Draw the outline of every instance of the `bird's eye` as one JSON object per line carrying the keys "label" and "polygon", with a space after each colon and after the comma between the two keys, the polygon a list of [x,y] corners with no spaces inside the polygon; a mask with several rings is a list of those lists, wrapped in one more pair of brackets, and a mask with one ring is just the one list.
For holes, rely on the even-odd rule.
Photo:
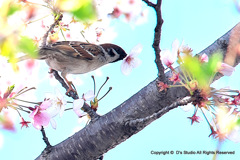
{"label": "bird's eye", "polygon": [[115,55],[114,51],[115,52],[116,52],[113,48],[109,48],[111,49],[108,49],[108,52],[111,57],[114,57]]}

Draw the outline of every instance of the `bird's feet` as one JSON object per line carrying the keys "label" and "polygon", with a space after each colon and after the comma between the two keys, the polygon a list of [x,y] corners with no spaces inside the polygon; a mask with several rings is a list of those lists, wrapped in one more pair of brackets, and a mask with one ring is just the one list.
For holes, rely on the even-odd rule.
{"label": "bird's feet", "polygon": [[69,94],[71,91],[77,94],[77,92],[72,82],[71,81],[67,81],[68,87],[69,87],[66,93],[64,94],[68,95],[69,95]]}

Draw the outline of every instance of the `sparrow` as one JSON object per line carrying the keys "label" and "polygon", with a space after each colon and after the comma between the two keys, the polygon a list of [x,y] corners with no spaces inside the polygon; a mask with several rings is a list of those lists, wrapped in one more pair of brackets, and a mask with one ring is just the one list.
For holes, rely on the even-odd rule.
{"label": "sparrow", "polygon": [[[97,69],[104,65],[122,60],[127,56],[126,52],[119,46],[113,44],[107,43],[98,45],[84,42],[76,41],[58,41],[58,42],[41,47],[38,52],[38,57],[37,59],[41,60],[45,60],[47,64],[50,68],[61,72],[61,75],[69,86],[69,88],[66,93],[67,95],[71,90],[76,91],[72,87],[72,83],[66,79],[67,74],[83,74]],[[29,56],[26,55],[19,58],[19,61],[29,59]]]}

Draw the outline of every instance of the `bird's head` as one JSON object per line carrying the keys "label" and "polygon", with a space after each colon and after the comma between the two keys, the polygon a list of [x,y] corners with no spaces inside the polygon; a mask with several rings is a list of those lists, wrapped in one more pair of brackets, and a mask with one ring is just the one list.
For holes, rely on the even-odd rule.
{"label": "bird's head", "polygon": [[107,53],[111,58],[111,59],[110,63],[116,62],[120,60],[123,60],[127,55],[125,51],[120,47],[114,44],[109,44],[109,43],[107,44],[102,44],[100,45]]}

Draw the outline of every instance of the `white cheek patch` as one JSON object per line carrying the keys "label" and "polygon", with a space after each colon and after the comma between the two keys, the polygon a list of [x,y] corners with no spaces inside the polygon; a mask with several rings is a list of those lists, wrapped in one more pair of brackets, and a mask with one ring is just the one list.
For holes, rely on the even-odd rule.
{"label": "white cheek patch", "polygon": [[[107,52],[109,52],[110,50],[108,48],[106,53],[106,51],[102,46],[99,46],[102,50],[105,56],[106,55],[108,54]],[[108,51],[108,50],[109,50],[109,51]]]}
{"label": "white cheek patch", "polygon": [[118,59],[120,55],[119,55],[115,49],[111,48],[113,53],[116,55],[114,56],[118,56]]}
{"label": "white cheek patch", "polygon": [[111,49],[115,55],[119,54],[116,52],[116,49],[115,51],[112,47]]}

